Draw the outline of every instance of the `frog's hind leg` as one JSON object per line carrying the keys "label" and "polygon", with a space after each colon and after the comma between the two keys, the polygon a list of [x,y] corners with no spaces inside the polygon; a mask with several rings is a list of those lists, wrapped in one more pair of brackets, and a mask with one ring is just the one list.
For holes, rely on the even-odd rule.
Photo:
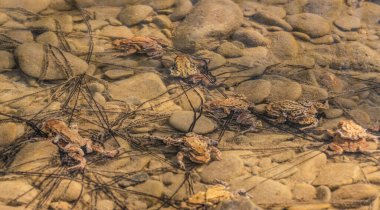
{"label": "frog's hind leg", "polygon": [[68,168],[68,171],[71,171],[84,170],[87,161],[86,160],[81,154],[77,153],[73,153],[75,152],[71,153],[68,153],[69,156],[80,163],[76,165]]}
{"label": "frog's hind leg", "polygon": [[301,131],[310,129],[318,127],[319,122],[318,119],[314,119],[316,118],[313,119],[311,124],[307,126],[299,128]]}
{"label": "frog's hind leg", "polygon": [[211,147],[210,149],[212,150],[210,152],[214,155],[214,159],[218,160],[218,161],[223,159],[222,156],[222,154],[220,150],[215,147]]}
{"label": "frog's hind leg", "polygon": [[103,155],[107,157],[113,158],[114,157],[118,154],[118,150],[112,150],[108,151],[103,148],[102,146],[98,145],[96,145],[92,143],[91,146],[92,150]]}
{"label": "frog's hind leg", "polygon": [[67,153],[68,156],[75,160],[79,162],[80,163],[76,165],[68,168],[68,172],[69,171],[83,170],[85,168],[86,164],[86,160],[84,157],[84,153],[82,149],[77,145],[73,144],[69,144],[65,146],[64,149]]}
{"label": "frog's hind leg", "polygon": [[184,170],[186,169],[185,166],[184,162],[183,161],[184,157],[184,153],[183,151],[179,151],[176,156],[177,157],[177,161],[179,165],[180,168]]}

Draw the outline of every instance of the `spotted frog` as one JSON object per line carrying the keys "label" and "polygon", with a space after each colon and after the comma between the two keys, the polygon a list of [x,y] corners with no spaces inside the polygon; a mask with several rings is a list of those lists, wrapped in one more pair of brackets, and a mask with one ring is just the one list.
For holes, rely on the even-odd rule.
{"label": "spotted frog", "polygon": [[223,201],[230,200],[234,198],[234,194],[228,191],[225,186],[221,185],[215,185],[210,187],[205,191],[201,191],[189,197],[188,202],[191,206],[191,204],[200,205],[213,206]]}
{"label": "spotted frog", "polygon": [[216,160],[221,160],[222,158],[221,152],[217,148],[218,142],[205,136],[196,134],[192,132],[188,132],[185,136],[177,138],[169,137],[152,136],[148,136],[149,139],[154,140],[161,140],[164,144],[178,147],[181,150],[177,154],[177,160],[180,168],[185,169],[185,165],[183,161],[184,157],[188,157],[191,162],[202,164],[210,162],[213,155]]}
{"label": "spotted frog", "polygon": [[[229,120],[231,125],[230,128],[237,127],[245,127],[245,129],[242,133],[252,132],[256,132],[262,125],[261,121],[257,120],[255,116],[253,116],[249,109],[253,105],[250,104],[245,96],[240,94],[232,94],[223,99],[215,100],[205,104],[206,109],[212,116],[218,120]],[[233,114],[231,117],[231,113]]]}
{"label": "spotted frog", "polygon": [[114,157],[118,154],[117,150],[106,151],[99,145],[94,144],[90,139],[83,137],[79,134],[76,126],[70,127],[63,121],[59,119],[50,119],[45,121],[43,125],[43,129],[52,139],[53,143],[57,145],[63,152],[67,153],[68,156],[79,162],[79,164],[73,166],[68,168],[68,172],[69,171],[83,170],[86,165],[86,159],[84,158],[85,154],[95,152],[99,153],[107,157]]}
{"label": "spotted frog", "polygon": [[275,123],[283,123],[288,122],[304,126],[300,128],[302,130],[314,128],[318,126],[319,121],[316,115],[323,110],[328,109],[328,104],[326,103],[313,102],[307,101],[303,101],[299,102],[291,100],[280,100],[282,101],[277,101],[269,103],[265,108],[266,114],[269,117],[273,119]]}
{"label": "spotted frog", "polygon": [[377,141],[378,137],[368,133],[365,129],[351,120],[343,120],[338,123],[338,126],[334,130],[330,129],[326,130],[328,135],[333,138],[331,142],[328,147],[336,154],[342,154],[345,152],[367,152],[368,148],[368,144],[367,140]]}
{"label": "spotted frog", "polygon": [[[188,56],[184,55],[178,55],[175,59],[174,63],[171,69],[170,70],[170,75],[175,78],[180,78],[190,83],[195,84],[202,83],[200,84],[206,85],[206,86],[215,81],[215,79],[212,75],[207,72],[203,72],[200,70],[201,64],[197,62]],[[207,64],[206,60],[202,65],[207,65]]]}
{"label": "spotted frog", "polygon": [[164,54],[164,49],[167,45],[161,40],[156,38],[148,37],[137,36],[127,39],[121,39],[115,40],[113,41],[113,45],[118,49],[122,49],[126,51],[126,55],[129,55],[137,53],[144,54],[148,55],[148,56],[153,58],[160,57]]}

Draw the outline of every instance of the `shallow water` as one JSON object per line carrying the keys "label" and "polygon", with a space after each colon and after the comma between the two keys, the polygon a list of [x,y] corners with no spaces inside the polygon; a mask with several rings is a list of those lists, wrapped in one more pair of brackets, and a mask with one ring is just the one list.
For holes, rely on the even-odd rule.
{"label": "shallow water", "polygon": [[308,1],[288,0],[249,1],[239,0],[78,0],[74,1],[48,0],[37,0],[32,4],[24,0],[1,0],[0,5],[0,165],[0,209],[378,209],[378,203],[380,173],[378,169],[378,142],[380,114],[379,84],[380,80],[380,2],[358,0]]}

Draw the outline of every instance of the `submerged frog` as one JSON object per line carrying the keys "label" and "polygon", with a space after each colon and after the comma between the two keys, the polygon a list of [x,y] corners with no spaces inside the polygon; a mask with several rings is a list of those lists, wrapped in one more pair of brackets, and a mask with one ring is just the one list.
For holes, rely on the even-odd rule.
{"label": "submerged frog", "polygon": [[147,56],[154,58],[161,57],[164,53],[164,47],[167,46],[162,40],[156,38],[136,36],[128,39],[120,39],[113,41],[113,45],[118,49],[122,49],[126,51],[126,55],[129,55],[137,53],[149,55]]}
{"label": "submerged frog", "polygon": [[44,122],[43,126],[43,130],[49,134],[52,138],[54,143],[64,152],[70,157],[79,162],[80,163],[67,169],[70,171],[83,170],[86,165],[86,160],[84,157],[85,154],[93,152],[93,151],[101,154],[107,157],[114,157],[118,154],[118,150],[106,151],[99,145],[94,144],[90,139],[81,136],[78,132],[76,125],[70,128],[64,121],[57,119],[51,119]]}
{"label": "submerged frog", "polygon": [[148,136],[149,139],[154,140],[161,140],[164,144],[174,146],[179,148],[179,152],[177,154],[177,160],[180,168],[185,169],[185,165],[183,161],[184,157],[188,157],[191,162],[202,164],[210,162],[213,156],[215,160],[221,160],[222,158],[221,152],[217,148],[218,142],[208,137],[201,135],[196,134],[192,132],[188,132],[185,136],[176,138],[170,137]]}
{"label": "submerged frog", "polygon": [[326,103],[315,102],[305,101],[299,102],[291,100],[280,100],[282,101],[277,101],[269,103],[266,107],[266,115],[271,118],[277,123],[282,123],[289,122],[303,126],[299,129],[303,130],[317,127],[319,122],[319,121],[316,115],[323,110],[328,109],[328,104]]}
{"label": "submerged frog", "polygon": [[202,60],[203,62],[201,63],[197,62],[190,57],[191,56],[182,55],[178,55],[175,59],[174,63],[171,69],[170,70],[170,76],[177,78],[180,78],[190,83],[195,84],[201,83],[202,84],[206,86],[211,85],[209,84],[215,82],[215,78],[206,70],[201,72],[201,68],[208,64],[206,60]]}
{"label": "submerged frog", "polygon": [[212,207],[221,202],[224,201],[233,199],[235,197],[233,193],[229,192],[224,185],[215,185],[210,187],[206,190],[205,191],[201,191],[189,197],[188,202],[191,205],[204,205]]}
{"label": "submerged frog", "polygon": [[328,135],[333,138],[331,143],[329,145],[329,149],[333,151],[336,154],[342,154],[345,152],[368,152],[368,144],[367,140],[377,141],[378,137],[368,133],[365,129],[351,120],[343,120],[338,123],[337,128],[333,130],[329,129],[327,131]]}
{"label": "submerged frog", "polygon": [[[205,105],[207,112],[211,113],[212,116],[218,120],[218,121],[222,119],[227,120],[226,118],[230,118],[230,122],[232,126],[245,127],[245,129],[242,133],[252,132],[256,132],[262,125],[261,121],[257,120],[255,116],[250,112],[249,108],[252,106],[244,95],[236,94],[232,94],[234,95],[230,95],[226,98],[218,100],[214,100],[210,102]],[[229,115],[234,114],[231,116]]]}

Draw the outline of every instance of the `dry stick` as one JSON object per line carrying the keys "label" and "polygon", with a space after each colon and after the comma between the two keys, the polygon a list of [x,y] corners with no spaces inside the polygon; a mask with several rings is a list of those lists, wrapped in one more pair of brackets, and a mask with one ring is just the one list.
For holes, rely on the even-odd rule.
{"label": "dry stick", "polygon": [[[188,92],[184,92],[187,100],[189,103],[193,111],[193,120],[188,130],[188,132],[192,132],[194,128],[196,123],[201,116],[201,112],[198,117],[197,114],[197,113],[187,93]],[[178,82],[182,89],[184,91],[184,88],[180,80],[179,82]]]}

